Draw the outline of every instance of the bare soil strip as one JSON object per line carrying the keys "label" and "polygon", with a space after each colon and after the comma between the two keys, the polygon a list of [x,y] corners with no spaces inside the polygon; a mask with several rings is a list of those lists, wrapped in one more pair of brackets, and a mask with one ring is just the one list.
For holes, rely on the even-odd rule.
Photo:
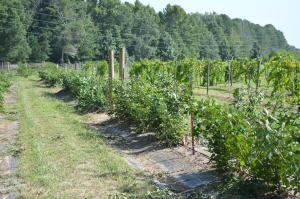
{"label": "bare soil strip", "polygon": [[[0,114],[0,198],[7,199],[12,199],[17,197],[17,192],[16,187],[17,181],[15,176],[17,165],[17,158],[14,153],[15,145],[19,127],[19,123],[17,121],[13,121],[7,118],[7,115]],[[16,87],[14,84],[10,89],[5,96],[5,106],[11,109],[16,103]],[[9,114],[15,114],[13,111]]]}
{"label": "bare soil strip", "polygon": [[209,153],[198,147],[198,151],[201,150],[201,154],[199,151],[196,155],[192,155],[192,151],[184,147],[169,148],[156,141],[153,133],[145,134],[140,134],[136,133],[134,128],[127,124],[111,118],[105,114],[91,114],[91,120],[89,123],[92,127],[103,134],[110,145],[114,146],[124,157],[129,163],[141,169],[154,176],[154,180],[158,186],[169,188],[176,192],[188,192],[195,189],[207,186],[219,181],[217,173],[213,167],[209,162]]}

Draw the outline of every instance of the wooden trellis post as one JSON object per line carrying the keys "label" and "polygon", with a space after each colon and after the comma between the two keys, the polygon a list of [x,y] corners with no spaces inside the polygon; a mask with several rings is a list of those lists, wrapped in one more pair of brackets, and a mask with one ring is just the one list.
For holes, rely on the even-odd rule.
{"label": "wooden trellis post", "polygon": [[[194,156],[195,154],[195,143],[194,128],[194,116],[192,110],[191,112],[190,118],[191,122],[191,127],[192,143],[192,152]],[[193,82],[192,75],[190,75],[189,80],[189,85],[191,90],[192,96],[193,94]]]}
{"label": "wooden trellis post", "polygon": [[207,84],[207,89],[206,87],[207,91],[207,95],[209,95],[209,83],[210,69],[210,63],[208,63],[207,70],[207,78],[206,76]]}
{"label": "wooden trellis post", "polygon": [[97,73],[97,70],[96,65],[93,64],[93,73],[96,77]]}
{"label": "wooden trellis post", "polygon": [[260,81],[260,77],[259,79],[260,75],[261,61],[262,60],[258,60],[256,71],[257,75],[256,73],[257,77],[256,82],[256,94],[258,91]]}
{"label": "wooden trellis post", "polygon": [[113,106],[112,91],[113,91],[112,84],[114,82],[112,82],[114,78],[114,50],[110,50],[109,53],[109,89],[108,100],[109,106],[112,110]]}
{"label": "wooden trellis post", "polygon": [[230,85],[232,88],[233,84],[233,76],[232,63],[232,59],[229,63],[229,77]]}
{"label": "wooden trellis post", "polygon": [[120,64],[119,73],[119,77],[121,81],[124,81],[125,77],[125,66],[126,62],[125,53],[126,52],[125,47],[124,47],[120,49],[120,61],[119,66]]}

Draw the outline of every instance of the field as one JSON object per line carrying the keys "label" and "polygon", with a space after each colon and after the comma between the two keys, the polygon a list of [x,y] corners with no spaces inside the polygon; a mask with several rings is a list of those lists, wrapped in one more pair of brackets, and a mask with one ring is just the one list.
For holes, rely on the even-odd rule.
{"label": "field", "polygon": [[[120,120],[127,121],[136,126],[140,133],[154,132],[156,139],[170,146],[181,144],[194,148],[200,143],[206,146],[212,154],[211,159],[219,170],[227,175],[233,175],[245,180],[250,179],[262,183],[266,188],[279,194],[296,192],[299,188],[298,177],[299,168],[298,164],[299,158],[298,153],[299,119],[297,107],[299,100],[299,71],[297,61],[288,56],[284,58],[276,57],[262,63],[256,60],[237,60],[229,62],[184,60],[178,63],[174,62],[144,61],[134,63],[128,71],[129,77],[122,81],[110,81],[113,77],[101,72],[106,65],[94,63],[94,68],[88,65],[81,71],[69,69],[65,70],[49,65],[40,71],[40,77],[51,85],[60,84],[78,100],[78,110],[84,112],[94,111],[107,112],[112,116]],[[228,73],[228,65],[231,68]],[[120,71],[116,68],[116,74]],[[192,117],[191,123],[189,117]]]}
{"label": "field", "polygon": [[[245,60],[232,62],[239,71],[228,73],[228,62],[218,62],[210,63],[205,61],[185,60],[178,62],[143,61],[134,63],[119,80],[112,75],[113,65],[105,62],[89,62],[80,69],[63,68],[51,63],[43,64],[34,69],[27,66],[20,66],[14,78],[14,84],[17,88],[17,116],[20,126],[15,152],[19,159],[17,175],[20,180],[19,195],[24,198],[99,198],[151,198],[200,197],[204,198],[216,195],[227,198],[233,197],[231,192],[235,190],[235,198],[252,197],[256,194],[259,198],[288,197],[293,198],[299,191],[299,134],[300,124],[298,111],[300,78],[296,62],[292,59],[288,62],[272,58],[259,67],[262,71],[256,70],[258,66],[255,60]],[[107,131],[115,123],[102,124],[96,119],[94,125],[102,125],[103,131],[97,131],[87,124],[99,113],[108,114],[112,121],[121,121],[123,126]],[[206,176],[208,189],[199,185],[203,182],[202,175]],[[113,71],[118,75],[121,70],[116,67]],[[282,73],[286,67],[291,75]],[[168,172],[174,167],[179,167],[175,172]],[[157,179],[161,187],[157,190]],[[166,183],[163,190],[161,183]],[[185,191],[190,186],[191,190]]]}
{"label": "field", "polygon": [[300,37],[296,37],[297,12],[298,2],[272,2],[238,1],[222,1],[217,6],[215,1],[178,1],[175,6],[165,0],[158,3],[145,0],[1,0],[0,6],[0,199],[51,199],[88,198],[136,199],[300,199]]}

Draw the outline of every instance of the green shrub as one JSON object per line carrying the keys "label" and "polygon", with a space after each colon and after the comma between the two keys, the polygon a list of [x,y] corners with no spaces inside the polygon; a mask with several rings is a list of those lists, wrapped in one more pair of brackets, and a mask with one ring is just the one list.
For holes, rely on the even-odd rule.
{"label": "green shrub", "polygon": [[106,77],[108,73],[108,65],[107,61],[89,61],[84,64],[83,69],[86,73],[87,74],[91,76],[95,75],[96,76],[100,77],[102,79]]}
{"label": "green shrub", "polygon": [[61,84],[62,82],[62,76],[65,70],[54,64],[48,63],[47,63],[46,65],[42,67],[39,71],[39,77],[46,82],[50,86],[55,86],[57,84]]}
{"label": "green shrub", "polygon": [[80,90],[81,82],[80,80],[84,77],[83,74],[84,73],[79,73],[75,71],[67,71],[69,72],[65,72],[61,77],[62,84],[64,88],[70,92],[73,96],[77,98],[79,95]]}
{"label": "green shrub", "polygon": [[190,96],[186,94],[184,85],[177,85],[177,94],[174,90],[175,86],[174,80],[171,76],[159,75],[158,80],[153,82],[140,78],[134,78],[125,83],[120,83],[115,86],[113,98],[114,102],[114,108],[113,113],[119,118],[127,120],[135,124],[141,132],[155,132],[157,138],[169,144],[178,144],[181,139],[187,130],[186,120],[187,116],[186,111],[187,103]]}
{"label": "green shrub", "polygon": [[45,80],[50,86],[61,85],[65,88],[65,90],[69,91],[72,95],[78,102],[78,109],[81,111],[105,111],[107,102],[107,82],[103,80],[100,80],[100,77],[92,75],[90,75],[89,71],[85,70],[81,71],[69,70],[65,70],[53,64],[48,64],[39,71],[39,75],[41,79]]}
{"label": "green shrub", "polygon": [[23,64],[19,64],[19,68],[18,66],[17,71],[18,75],[25,77],[26,77],[30,76],[33,72],[33,70],[29,67],[28,66]]}
{"label": "green shrub", "polygon": [[300,119],[298,115],[286,109],[278,109],[272,115],[265,109],[249,109],[248,104],[244,109],[240,107],[234,107],[218,104],[213,101],[205,100],[201,100],[194,109],[195,121],[195,130],[194,134],[198,135],[202,134],[208,141],[208,146],[212,154],[212,159],[220,170],[234,174],[238,174],[242,177],[258,180],[266,184],[270,189],[284,192],[288,190],[299,192],[300,188],[299,182],[300,180],[300,148],[299,139]]}
{"label": "green shrub", "polygon": [[7,90],[11,84],[11,77],[9,73],[6,73],[0,72],[0,112],[3,111],[3,107],[4,97],[3,95]]}
{"label": "green shrub", "polygon": [[73,96],[78,100],[78,107],[80,111],[104,111],[106,110],[107,102],[107,82],[105,81],[100,81],[97,77],[93,76],[89,76],[84,73],[86,72],[81,72],[79,73],[75,71],[69,71],[63,75],[63,85],[66,90],[70,91]]}

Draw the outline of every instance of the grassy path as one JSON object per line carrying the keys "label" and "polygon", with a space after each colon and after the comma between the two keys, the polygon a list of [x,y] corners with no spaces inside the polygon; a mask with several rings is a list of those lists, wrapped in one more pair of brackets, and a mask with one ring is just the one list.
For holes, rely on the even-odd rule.
{"label": "grassy path", "polygon": [[144,193],[148,190],[153,189],[152,185],[144,178],[142,173],[133,169],[114,151],[103,143],[102,138],[83,124],[88,120],[87,116],[83,116],[76,114],[73,108],[62,101],[54,98],[48,93],[54,93],[56,89],[43,87],[37,80],[30,80],[19,78],[18,83],[18,116],[20,124],[20,130],[18,142],[20,149],[20,164],[18,169],[18,173],[24,184],[21,190],[21,198],[108,198],[120,194],[135,194]]}

